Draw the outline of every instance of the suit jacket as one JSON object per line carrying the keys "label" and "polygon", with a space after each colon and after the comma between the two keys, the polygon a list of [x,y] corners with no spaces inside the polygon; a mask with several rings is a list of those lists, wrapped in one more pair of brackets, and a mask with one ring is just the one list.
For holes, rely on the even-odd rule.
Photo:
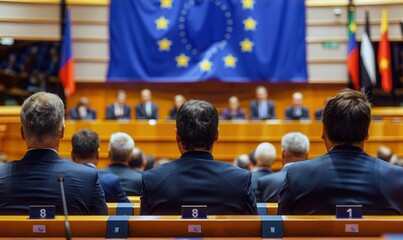
{"label": "suit jacket", "polygon": [[34,150],[29,150],[23,158],[19,161],[13,161],[0,166],[0,214],[23,215],[28,215],[30,205],[56,205],[56,214],[63,215],[63,207],[61,195],[60,185],[57,180],[59,176],[64,176],[64,186],[67,203],[68,213],[72,215],[107,214],[108,210],[106,204],[103,191],[98,179],[98,174],[97,170],[70,161],[65,159],[61,159],[55,151],[48,149],[38,149]]}
{"label": "suit jacket", "polygon": [[363,215],[384,215],[403,214],[403,194],[401,194],[403,187],[403,168],[386,162],[368,155],[359,148],[351,146],[336,146],[326,154],[315,159],[308,161],[298,162],[288,167],[285,181],[279,196],[279,201],[278,214],[286,215],[293,214],[318,214],[335,215],[335,205],[363,205]]}
{"label": "suit jacket", "polygon": [[259,103],[256,101],[252,101],[250,104],[250,119],[259,119],[263,120],[270,119],[276,119],[275,109],[274,102],[270,100],[267,100],[267,116],[262,118],[260,117],[259,116]]}
{"label": "suit jacket", "polygon": [[320,121],[321,119],[322,121],[323,108],[316,110],[315,113],[315,119]]}
{"label": "suit jacket", "polygon": [[141,103],[135,106],[136,119],[158,119],[158,107],[155,103],[151,103],[151,115],[149,116],[147,116],[145,106],[145,104]]}
{"label": "suit jacket", "polygon": [[266,176],[261,177],[258,181],[257,186],[257,190],[260,194],[260,198],[257,200],[260,202],[278,202],[278,193],[279,193],[284,182],[284,180],[286,176],[286,168],[284,168],[280,171]]}
{"label": "suit jacket", "polygon": [[[105,195],[105,198],[106,202],[130,202],[130,201],[127,197],[125,192],[122,187],[120,183],[120,178],[117,176],[111,173],[104,171],[98,171],[99,180]],[[83,165],[96,169],[95,165],[85,164]]]}
{"label": "suit jacket", "polygon": [[178,110],[174,107],[170,109],[169,114],[169,119],[174,120],[176,119],[177,111]]}
{"label": "suit jacket", "polygon": [[237,114],[232,114],[230,110],[231,109],[225,108],[222,112],[220,118],[224,120],[233,120],[240,119],[238,120],[246,119],[245,111],[242,109],[240,107],[236,113]]}
{"label": "suit jacket", "polygon": [[141,214],[150,215],[164,215],[181,214],[181,205],[207,205],[209,215],[235,214],[257,214],[256,202],[250,180],[252,175],[247,171],[227,163],[215,161],[210,153],[198,151],[185,152],[180,159],[164,164],[143,173],[143,194],[141,198]]}
{"label": "suit jacket", "polygon": [[115,106],[116,105],[112,104],[108,106],[106,110],[106,119],[110,120],[114,120],[121,119],[119,120],[127,119],[131,119],[131,111],[130,106],[126,105],[124,105],[123,110],[123,115],[121,116],[116,116],[115,113]]}
{"label": "suit jacket", "polygon": [[87,116],[85,118],[81,118],[78,112],[78,110],[77,108],[73,108],[71,109],[70,110],[70,118],[74,120],[92,120],[96,119],[96,111],[92,109],[87,109]]}
{"label": "suit jacket", "polygon": [[109,167],[101,171],[103,171],[108,172],[117,175],[120,179],[121,184],[123,189],[129,197],[130,196],[141,196],[142,194],[142,173],[139,172],[131,169],[126,165],[117,163],[113,163],[109,165]]}
{"label": "suit jacket", "polygon": [[287,107],[285,114],[285,119],[290,120],[299,120],[303,119],[310,120],[309,111],[307,107],[301,107],[301,113],[300,115],[296,115],[293,107]]}
{"label": "suit jacket", "polygon": [[251,172],[251,181],[252,187],[255,193],[257,200],[258,202],[260,199],[260,192],[259,192],[257,187],[258,185],[258,179],[259,179],[264,176],[271,174],[273,172],[270,170],[265,168],[262,168],[255,170]]}

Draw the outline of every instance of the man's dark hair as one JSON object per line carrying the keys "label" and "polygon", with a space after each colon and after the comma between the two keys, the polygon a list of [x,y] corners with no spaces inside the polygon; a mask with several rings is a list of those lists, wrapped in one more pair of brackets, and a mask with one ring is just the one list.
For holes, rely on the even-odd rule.
{"label": "man's dark hair", "polygon": [[361,91],[356,91],[349,89],[341,91],[334,97],[329,100],[324,108],[322,121],[328,136],[329,140],[336,144],[345,144],[350,145],[356,143],[362,143],[368,135],[368,131],[371,119],[371,105],[369,102],[365,93]]}
{"label": "man's dark hair", "polygon": [[141,168],[146,160],[145,161],[145,157],[143,153],[140,149],[137,149],[137,151],[133,151],[133,154],[131,158],[128,163],[129,167],[133,169],[137,168]]}
{"label": "man's dark hair", "polygon": [[99,147],[100,143],[99,137],[97,133],[91,130],[85,129],[83,129],[74,134],[72,138],[72,151],[75,156],[82,159],[86,159],[94,157],[98,152]]}
{"label": "man's dark hair", "polygon": [[183,147],[186,151],[190,151],[194,150],[198,148],[203,149],[210,151],[213,145],[216,136],[218,131],[218,124],[219,120],[217,111],[215,107],[208,102],[201,100],[191,100],[186,102],[179,108],[178,113],[176,119],[176,124],[177,132]]}

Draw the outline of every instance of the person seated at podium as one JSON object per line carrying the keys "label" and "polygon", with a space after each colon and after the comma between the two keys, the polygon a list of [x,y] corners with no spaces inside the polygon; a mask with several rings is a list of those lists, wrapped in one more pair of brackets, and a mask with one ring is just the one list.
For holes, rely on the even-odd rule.
{"label": "person seated at podium", "polygon": [[259,120],[276,119],[275,109],[274,102],[268,99],[268,93],[266,87],[262,86],[258,86],[255,91],[256,99],[256,100],[251,102],[250,105],[250,119],[253,120]]}
{"label": "person seated at podium", "polygon": [[307,136],[301,133],[297,132],[286,133],[282,138],[281,143],[281,148],[283,168],[278,172],[262,177],[258,179],[257,188],[261,198],[257,201],[264,202],[278,202],[278,194],[283,184],[288,166],[289,166],[296,162],[305,160],[308,158],[309,146],[310,142]]}
{"label": "person seated at podium", "polygon": [[0,167],[0,214],[7,215],[28,215],[30,205],[54,205],[57,216],[63,214],[63,202],[61,192],[60,178],[63,178],[68,213],[74,215],[84,215],[99,214],[106,215],[108,211],[102,188],[98,179],[98,171],[66,159],[60,158],[58,152],[61,139],[64,135],[64,117],[65,113],[63,101],[56,95],[39,91],[25,100],[21,108],[20,116],[21,122],[21,135],[27,146],[28,151],[20,161],[12,161]]}
{"label": "person seated at podium", "polygon": [[308,120],[310,119],[309,112],[308,108],[303,106],[303,95],[299,92],[295,92],[292,96],[292,106],[286,108],[285,115],[285,119],[288,120]]}
{"label": "person seated at podium", "polygon": [[246,119],[245,111],[240,107],[239,99],[235,96],[231,96],[228,101],[228,108],[225,108],[222,112],[220,118],[224,120],[242,120]]}
{"label": "person seated at podium", "polygon": [[182,95],[176,95],[174,98],[174,106],[170,109],[169,114],[169,119],[171,120],[175,120],[176,118],[177,112],[181,105],[185,102],[186,102],[186,98]]}
{"label": "person seated at podium", "polygon": [[74,120],[92,120],[96,119],[96,111],[90,108],[90,103],[87,97],[81,97],[75,108],[70,109],[70,118]]}
{"label": "person seated at podium", "polygon": [[140,215],[181,215],[181,205],[207,205],[207,214],[212,215],[241,214],[257,214],[256,202],[251,183],[251,176],[250,172],[227,163],[215,160],[211,153],[215,142],[218,138],[218,124],[219,120],[217,111],[213,105],[205,101],[199,100],[190,100],[183,104],[179,110],[176,121],[176,139],[179,150],[182,154],[180,158],[147,171],[143,172],[143,194],[141,198]]}
{"label": "person seated at podium", "polygon": [[369,139],[368,132],[371,120],[371,105],[364,92],[347,89],[336,94],[333,98],[329,100],[324,109],[322,122],[323,126],[322,138],[329,153],[311,160],[295,163],[288,167],[283,187],[279,194],[278,215],[290,215],[295,214],[299,215],[308,214],[335,215],[337,205],[362,205],[362,215],[403,215],[403,195],[401,191],[403,187],[403,168],[395,166],[380,159],[370,156],[363,151],[365,142]]}
{"label": "person seated at podium", "polygon": [[143,89],[141,92],[141,103],[137,104],[135,107],[136,119],[153,119],[157,120],[158,118],[158,106],[150,100],[152,100],[152,95],[150,90],[148,89]]}
{"label": "person seated at podium", "polygon": [[[73,161],[88,167],[96,169],[98,164],[99,156],[99,149],[100,141],[97,133],[91,130],[84,129],[75,133],[72,138],[72,147],[71,156]],[[103,190],[105,194],[105,198],[106,202],[130,202],[125,193],[120,183],[120,178],[114,174],[104,171],[99,171],[99,180],[101,184]]]}
{"label": "person seated at podium", "polygon": [[125,91],[123,90],[118,90],[116,95],[116,99],[114,103],[108,106],[106,110],[106,119],[111,120],[129,120],[131,117],[131,111],[130,106],[126,104],[126,98],[127,96]]}

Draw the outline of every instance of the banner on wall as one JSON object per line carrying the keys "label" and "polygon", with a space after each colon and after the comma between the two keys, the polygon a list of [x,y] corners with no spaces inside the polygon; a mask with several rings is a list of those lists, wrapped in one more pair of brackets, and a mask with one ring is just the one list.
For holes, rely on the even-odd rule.
{"label": "banner on wall", "polygon": [[253,81],[282,82],[307,82],[306,49],[305,38],[306,34],[305,13],[305,0],[283,0],[279,1],[263,0],[111,0],[110,7],[110,63],[107,77],[108,81],[188,82],[201,81],[211,79],[229,82],[249,82]]}

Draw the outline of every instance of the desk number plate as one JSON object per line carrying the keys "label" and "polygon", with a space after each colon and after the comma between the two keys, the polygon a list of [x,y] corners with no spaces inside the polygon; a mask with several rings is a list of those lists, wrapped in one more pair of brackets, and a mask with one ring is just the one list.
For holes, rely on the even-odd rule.
{"label": "desk number plate", "polygon": [[362,218],[362,205],[336,205],[336,218]]}
{"label": "desk number plate", "polygon": [[55,205],[31,205],[29,209],[29,218],[32,219],[54,219],[55,217]]}
{"label": "desk number plate", "polygon": [[198,219],[206,219],[207,217],[207,205],[182,205],[182,218],[187,219],[193,219],[191,218]]}

